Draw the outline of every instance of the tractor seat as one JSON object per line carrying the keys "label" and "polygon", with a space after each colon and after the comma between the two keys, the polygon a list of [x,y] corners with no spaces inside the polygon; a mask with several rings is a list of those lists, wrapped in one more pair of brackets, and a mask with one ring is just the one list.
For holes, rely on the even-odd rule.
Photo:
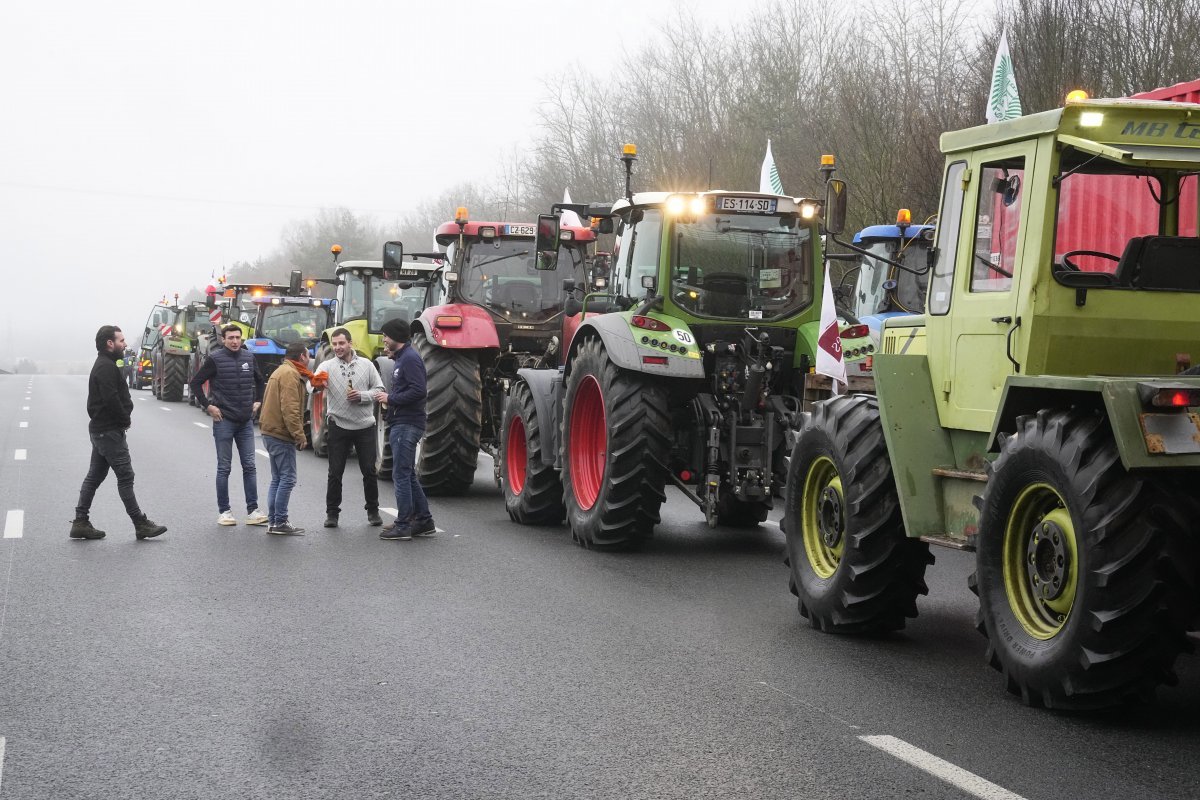
{"label": "tractor seat", "polygon": [[1127,245],[1116,270],[1119,285],[1153,290],[1200,291],[1200,237],[1146,236],[1132,238]]}
{"label": "tractor seat", "polygon": [[540,293],[539,288],[531,283],[510,283],[499,286],[494,293],[494,302],[501,306],[522,309],[533,309],[538,306]]}

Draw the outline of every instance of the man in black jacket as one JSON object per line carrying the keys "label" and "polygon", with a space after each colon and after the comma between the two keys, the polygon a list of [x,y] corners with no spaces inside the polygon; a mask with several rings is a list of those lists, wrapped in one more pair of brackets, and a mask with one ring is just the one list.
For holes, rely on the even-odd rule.
{"label": "man in black jacket", "polygon": [[[223,347],[213,350],[189,383],[191,392],[201,408],[213,418],[213,432],[217,455],[216,486],[219,525],[232,526],[238,523],[232,512],[228,484],[232,468],[232,453],[235,443],[239,454],[247,512],[246,525],[266,525],[269,517],[258,509],[253,416],[262,403],[265,382],[252,353],[244,349],[240,329],[233,324],[222,328]],[[207,396],[203,388],[206,381],[210,387]]]}
{"label": "man in black jacket", "polygon": [[128,387],[116,362],[124,355],[125,339],[120,329],[106,324],[96,334],[97,357],[90,374],[87,407],[90,419],[89,428],[92,450],[89,470],[83,482],[69,536],[76,539],[104,539],[105,532],[94,527],[89,520],[90,509],[96,490],[106,478],[110,468],[116,474],[119,494],[134,525],[136,539],[141,540],[161,535],[168,529],[151,521],[140,509],[134,494],[134,475],[125,431],[130,427],[133,406]]}

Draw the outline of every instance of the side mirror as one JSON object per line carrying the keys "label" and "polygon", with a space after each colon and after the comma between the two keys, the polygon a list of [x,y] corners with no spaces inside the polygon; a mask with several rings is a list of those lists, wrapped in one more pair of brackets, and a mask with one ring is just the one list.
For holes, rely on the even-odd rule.
{"label": "side mirror", "polygon": [[649,292],[654,292],[656,288],[656,277],[652,275],[646,275],[641,277],[641,286]]}
{"label": "side mirror", "polygon": [[824,227],[826,232],[833,235],[841,234],[845,230],[847,206],[847,184],[841,179],[830,179],[826,184],[825,216]]}
{"label": "side mirror", "polygon": [[300,294],[302,283],[302,274],[301,270],[293,270],[290,272],[289,283],[289,295],[296,296]]}
{"label": "side mirror", "polygon": [[597,232],[601,234],[611,234],[614,230],[614,225],[612,217],[602,217],[598,223]]}
{"label": "side mirror", "polygon": [[398,270],[403,268],[403,247],[402,242],[396,241],[390,241],[385,243],[383,250],[382,264],[385,271],[392,270]]}
{"label": "side mirror", "polygon": [[538,215],[535,244],[536,261],[535,265],[537,270],[554,270],[557,266],[560,231],[560,219],[555,215]]}
{"label": "side mirror", "polygon": [[205,307],[211,310],[215,308],[217,304],[216,301],[216,296],[213,294],[207,294],[205,298]]}

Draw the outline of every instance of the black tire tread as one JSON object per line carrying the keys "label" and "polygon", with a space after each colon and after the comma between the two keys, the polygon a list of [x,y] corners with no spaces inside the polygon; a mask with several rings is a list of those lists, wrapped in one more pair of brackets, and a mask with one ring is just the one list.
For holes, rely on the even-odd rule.
{"label": "black tire tread", "polygon": [[429,495],[455,495],[463,493],[473,482],[478,459],[482,422],[482,385],[479,363],[473,352],[462,352],[434,346],[421,332],[413,335],[412,344],[425,361],[427,373],[427,425],[418,472],[423,487]]}
{"label": "black tire tread", "polygon": [[161,399],[167,402],[182,402],[184,389],[187,382],[188,360],[182,356],[165,355],[163,359],[163,374]]}
{"label": "black tire tread", "polygon": [[[563,487],[561,478],[553,464],[544,464],[542,458],[541,421],[538,417],[531,389],[525,381],[517,381],[510,392],[503,421],[499,451],[503,459],[502,472],[506,509],[512,521],[528,525],[556,525],[563,521],[566,511],[563,502]],[[520,495],[513,495],[508,479],[507,440],[511,415],[520,415],[526,434],[527,459],[525,484]]]}

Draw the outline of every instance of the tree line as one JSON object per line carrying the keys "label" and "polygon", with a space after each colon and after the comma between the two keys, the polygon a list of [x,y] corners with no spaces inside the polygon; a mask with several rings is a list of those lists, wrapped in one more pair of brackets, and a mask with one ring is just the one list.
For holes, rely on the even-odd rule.
{"label": "tree line", "polygon": [[476,219],[527,220],[547,211],[569,189],[575,201],[608,202],[623,194],[623,174],[618,159],[621,142],[634,142],[640,148],[633,186],[637,190],[755,189],[768,138],[787,194],[819,197],[822,190],[817,168],[824,152],[837,156],[839,176],[851,183],[851,226],[890,222],[900,206],[912,209],[915,222],[936,213],[942,166],[938,142],[941,132],[983,124],[992,64],[1001,33],[1006,30],[1024,114],[1060,107],[1067,92],[1080,87],[1096,97],[1121,96],[1200,77],[1200,0],[1002,0],[982,13],[979,0],[933,0],[911,5],[877,1],[861,5],[835,0],[776,0],[736,24],[706,28],[681,4],[657,23],[666,32],[658,42],[627,53],[615,69],[599,75],[579,65],[548,80],[535,122],[532,145],[504,160],[498,174],[447,188],[400,219],[383,222],[335,208],[288,227],[277,250],[252,262],[238,262],[229,271],[230,281],[281,280],[297,266],[310,275],[330,272],[329,243],[343,245],[345,258],[378,258],[382,241],[400,238],[410,252],[429,250],[435,225],[452,218],[455,207],[465,204]]}

